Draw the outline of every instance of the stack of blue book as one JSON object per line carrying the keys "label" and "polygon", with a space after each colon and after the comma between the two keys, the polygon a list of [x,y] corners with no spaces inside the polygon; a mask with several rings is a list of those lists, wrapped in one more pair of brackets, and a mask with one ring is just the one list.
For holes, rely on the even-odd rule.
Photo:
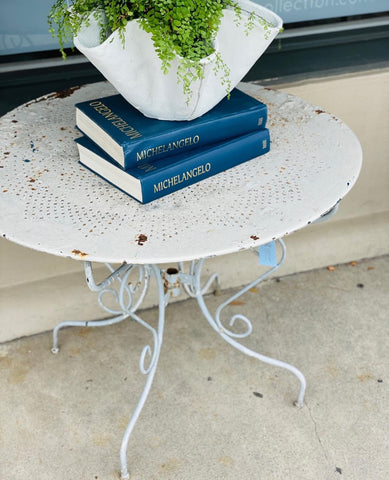
{"label": "stack of blue book", "polygon": [[264,154],[270,150],[269,130],[265,128],[267,119],[267,105],[237,89],[233,89],[229,99],[225,98],[213,109],[197,119],[190,121],[164,121],[146,117],[130,104],[119,94],[76,104],[76,125],[84,135],[76,140],[79,151],[80,163],[141,203],[147,203]]}

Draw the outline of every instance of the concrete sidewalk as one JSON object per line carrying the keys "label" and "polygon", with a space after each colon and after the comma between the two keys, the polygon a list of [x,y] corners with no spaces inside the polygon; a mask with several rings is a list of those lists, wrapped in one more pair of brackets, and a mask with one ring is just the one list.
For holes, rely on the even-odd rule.
{"label": "concrete sidewalk", "polygon": [[[304,373],[308,384],[304,408],[293,407],[298,391],[298,381],[291,373],[247,357],[227,345],[207,324],[194,299],[168,306],[164,342],[153,387],[129,443],[128,458],[133,480],[387,480],[389,471],[389,257],[381,257],[338,267],[332,271],[321,269],[265,282],[229,307],[230,314],[243,313],[253,321],[254,332],[243,342],[261,353],[292,363]],[[69,328],[60,333],[61,352],[56,356],[51,354],[51,332],[0,345],[0,480],[115,480],[119,478],[119,450],[123,432],[141,393],[145,380],[138,368],[139,357],[144,345],[151,342],[150,333],[131,320],[118,325],[96,329]],[[234,292],[224,292],[221,296],[207,296],[211,312]],[[141,311],[143,320],[154,323],[156,310]]]}

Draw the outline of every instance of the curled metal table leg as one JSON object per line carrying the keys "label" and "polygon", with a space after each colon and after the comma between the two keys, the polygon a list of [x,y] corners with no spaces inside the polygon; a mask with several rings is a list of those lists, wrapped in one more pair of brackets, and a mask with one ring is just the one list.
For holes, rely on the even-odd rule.
{"label": "curled metal table leg", "polygon": [[[130,436],[149,394],[156,370],[162,344],[165,314],[165,309],[168,297],[165,293],[165,287],[160,269],[154,265],[130,265],[124,264],[115,271],[110,265],[106,265],[111,272],[108,277],[99,284],[95,282],[90,262],[85,262],[84,265],[87,284],[91,290],[98,293],[98,300],[101,307],[106,311],[114,316],[107,320],[83,322],[69,321],[58,324],[53,331],[53,353],[58,353],[58,334],[60,329],[69,326],[98,327],[112,325],[120,322],[127,318],[130,318],[146,328],[152,335],[152,341],[144,347],[141,353],[139,364],[140,371],[148,377],[140,398],[123,436],[120,452],[121,476],[122,480],[128,480],[130,476],[127,464],[127,449]],[[155,277],[157,285],[159,301],[159,316],[157,329],[153,327],[143,320],[135,313],[147,293],[151,276]],[[108,304],[107,297],[116,304],[115,308]],[[118,281],[118,288],[110,288],[114,281]]]}
{"label": "curled metal table leg", "polygon": [[[140,371],[147,376],[145,386],[123,436],[120,451],[121,480],[129,480],[130,476],[127,464],[127,450],[130,437],[149,394],[156,371],[163,339],[166,306],[170,298],[179,294],[182,286],[189,296],[196,298],[202,312],[214,330],[228,343],[245,354],[266,363],[286,369],[295,375],[301,383],[296,403],[297,407],[303,405],[306,383],[303,374],[295,367],[282,361],[265,356],[252,350],[241,344],[238,340],[247,337],[252,331],[252,325],[249,319],[240,313],[231,317],[228,329],[223,325],[220,318],[222,310],[231,302],[258,284],[281,266],[286,256],[286,248],[283,241],[279,240],[282,250],[282,257],[276,266],[272,268],[230,298],[219,306],[213,317],[209,311],[204,300],[204,296],[214,282],[219,289],[218,275],[214,273],[202,287],[200,279],[204,259],[191,262],[189,273],[183,272],[183,264],[179,263],[178,268],[170,268],[165,271],[161,270],[155,265],[130,265],[124,264],[116,270],[107,265],[111,273],[105,280],[97,284],[94,279],[90,261],[84,264],[87,284],[91,290],[98,293],[98,300],[101,307],[114,316],[108,320],[85,322],[63,322],[54,329],[53,336],[53,353],[58,353],[58,333],[60,329],[69,326],[104,326],[114,324],[130,318],[146,328],[152,335],[152,342],[144,347],[141,354],[139,364]],[[150,280],[153,276],[157,284],[159,308],[157,327],[153,327],[139,317],[136,312],[147,292]],[[242,321],[245,326],[245,330],[239,334],[232,331],[237,320]],[[107,296],[117,304],[116,308],[107,305]],[[119,288],[113,289],[110,284],[118,280]]]}
{"label": "curled metal table leg", "polygon": [[[58,336],[60,330],[66,327],[74,326],[79,327],[98,327],[107,326],[119,323],[129,317],[131,313],[135,312],[143,300],[147,292],[149,284],[149,274],[147,269],[141,266],[124,264],[115,270],[108,264],[105,265],[111,273],[106,279],[97,284],[94,278],[91,263],[87,261],[84,265],[85,276],[88,287],[94,292],[98,293],[98,302],[103,309],[114,317],[105,320],[91,321],[66,321],[59,324],[53,329],[53,345],[51,352],[56,355],[59,351]],[[113,301],[118,305],[118,308],[113,308],[108,306],[105,301],[106,296],[110,296]],[[116,290],[110,287],[116,280],[119,284],[119,288]],[[130,283],[130,276],[136,269],[138,274]],[[136,301],[134,295],[138,293]]]}
{"label": "curled metal table leg", "polygon": [[[158,289],[159,305],[159,316],[157,329],[155,329],[142,320],[137,316],[133,315],[134,319],[151,331],[153,335],[154,342],[153,347],[145,346],[142,352],[139,365],[141,372],[147,376],[147,380],[143,392],[127,427],[123,437],[120,451],[121,473],[121,480],[128,480],[130,477],[127,465],[127,450],[129,439],[138,418],[145,403],[153,381],[157,366],[163,339],[163,335],[166,303],[164,288],[160,270],[154,264],[151,267],[153,275],[156,279]],[[149,365],[146,365],[147,357],[150,357]]]}
{"label": "curled metal table leg", "polygon": [[[165,314],[165,308],[167,303],[161,271],[154,265],[130,265],[124,264],[115,270],[107,264],[110,274],[107,278],[100,283],[96,283],[93,275],[91,263],[86,261],[84,265],[87,284],[91,290],[98,293],[98,300],[101,307],[106,311],[114,316],[106,320],[82,322],[72,321],[63,322],[57,325],[53,332],[53,353],[58,353],[58,334],[60,329],[70,326],[99,327],[111,325],[130,318],[146,328],[152,335],[152,342],[144,347],[141,353],[139,364],[140,371],[147,376],[146,383],[140,398],[123,436],[120,452],[121,474],[122,480],[130,479],[127,463],[127,449],[130,436],[148,396],[154,377],[162,344]],[[147,293],[151,275],[156,279],[159,301],[159,316],[157,329],[153,327],[143,320],[135,313]],[[114,281],[119,281],[116,289],[111,287]],[[108,300],[113,301],[116,307],[109,306]]]}
{"label": "curled metal table leg", "polygon": [[200,282],[201,271],[204,259],[198,261],[195,268],[194,277],[196,296],[199,305],[205,317],[213,329],[228,343],[243,353],[271,365],[286,369],[295,375],[298,379],[300,383],[299,391],[295,405],[299,407],[303,406],[304,397],[306,386],[306,381],[304,375],[294,366],[280,360],[274,359],[256,352],[239,343],[238,339],[244,338],[250,335],[252,331],[252,325],[250,320],[243,315],[239,314],[233,316],[230,320],[229,326],[233,328],[236,321],[241,320],[245,326],[245,330],[241,333],[236,333],[225,327],[220,318],[222,310],[231,302],[238,298],[250,289],[254,287],[280,267],[286,258],[286,248],[284,243],[280,238],[279,242],[282,248],[282,257],[278,264],[234,295],[220,305],[213,317],[208,309],[204,300],[203,293]]}

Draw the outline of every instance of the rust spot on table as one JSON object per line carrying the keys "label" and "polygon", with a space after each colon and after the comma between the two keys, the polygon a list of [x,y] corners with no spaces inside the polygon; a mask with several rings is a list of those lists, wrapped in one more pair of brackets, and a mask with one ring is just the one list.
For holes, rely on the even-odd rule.
{"label": "rust spot on table", "polygon": [[146,242],[148,238],[147,236],[143,234],[139,234],[137,238],[136,239],[136,240],[138,244],[138,245],[143,246],[145,242]]}
{"label": "rust spot on table", "polygon": [[84,257],[88,255],[89,254],[79,251],[81,250],[75,249],[70,252],[75,255],[77,255],[81,257]]}

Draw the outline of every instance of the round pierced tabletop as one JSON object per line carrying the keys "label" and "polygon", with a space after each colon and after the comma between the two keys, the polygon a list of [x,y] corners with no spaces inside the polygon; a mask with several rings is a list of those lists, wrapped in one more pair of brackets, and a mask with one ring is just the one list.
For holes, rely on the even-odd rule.
{"label": "round pierced tabletop", "polygon": [[1,162],[0,167],[0,186],[1,232],[4,237],[19,244],[56,255],[91,261],[119,263],[167,263],[225,254],[253,247],[283,236],[303,227],[322,216],[342,199],[356,182],[362,162],[361,147],[355,135],[342,121],[299,98],[251,84],[240,84],[239,88],[267,104],[269,113],[267,125],[271,136],[271,151],[267,154],[145,205],[140,204],[78,164],[78,152],[74,139],[80,135],[75,127],[75,103],[116,93],[108,83],[102,82],[48,95],[18,107],[0,119]]}

